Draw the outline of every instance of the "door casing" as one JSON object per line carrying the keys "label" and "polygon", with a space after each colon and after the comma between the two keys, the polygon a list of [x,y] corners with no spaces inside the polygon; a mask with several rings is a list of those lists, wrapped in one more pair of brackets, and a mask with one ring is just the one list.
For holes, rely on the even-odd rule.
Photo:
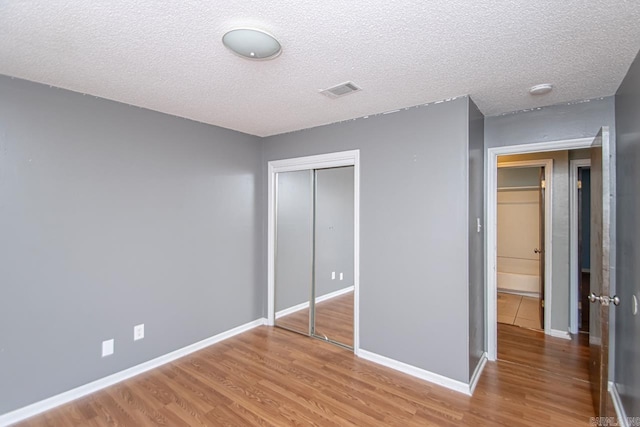
{"label": "door casing", "polygon": [[[551,334],[551,318],[552,296],[552,255],[553,251],[552,246],[552,208],[553,180],[553,159],[540,159],[538,160],[527,160],[521,161],[501,162],[497,164],[497,168],[537,167],[543,167],[545,171],[545,176],[546,188],[544,200],[544,221],[545,227],[544,246],[543,250],[545,271],[544,284],[544,294],[545,298],[544,315],[544,330],[546,334]],[[496,212],[496,269],[497,267],[497,210]],[[497,278],[496,280],[496,293],[497,291]]]}

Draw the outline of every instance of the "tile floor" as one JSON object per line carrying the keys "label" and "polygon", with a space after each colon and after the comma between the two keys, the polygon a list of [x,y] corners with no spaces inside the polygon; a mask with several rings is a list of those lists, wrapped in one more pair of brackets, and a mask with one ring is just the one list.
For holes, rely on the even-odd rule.
{"label": "tile floor", "polygon": [[529,297],[506,293],[498,292],[497,306],[498,310],[498,323],[510,324],[532,329],[541,329],[541,325],[539,308],[540,300],[534,297]]}

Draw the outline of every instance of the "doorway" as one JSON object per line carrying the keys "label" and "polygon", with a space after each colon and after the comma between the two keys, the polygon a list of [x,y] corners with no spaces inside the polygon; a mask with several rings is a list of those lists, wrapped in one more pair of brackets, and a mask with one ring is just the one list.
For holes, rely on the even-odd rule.
{"label": "doorway", "polygon": [[570,161],[570,229],[571,243],[570,252],[571,256],[570,265],[571,272],[570,291],[571,304],[570,309],[570,333],[575,334],[589,332],[589,306],[590,302],[588,298],[590,291],[590,242],[591,176],[590,159],[576,159]]}
{"label": "doorway", "polygon": [[[487,158],[487,297],[486,328],[488,360],[497,360],[497,267],[497,162],[500,155],[559,151],[588,148],[591,161],[591,180],[590,257],[589,332],[587,340],[577,339],[570,343],[585,342],[576,349],[581,352],[586,349],[589,358],[585,365],[588,371],[588,383],[591,387],[595,412],[599,416],[607,416],[607,400],[608,362],[610,349],[609,333],[610,323],[610,308],[620,303],[619,299],[610,293],[611,272],[615,270],[614,262],[615,254],[611,252],[615,247],[615,203],[615,145],[611,143],[608,128],[604,126],[594,138],[547,142],[513,146],[489,148]],[[547,341],[555,339],[546,335],[556,335],[545,329],[545,335],[537,333],[543,340],[543,348],[547,348]],[[550,373],[554,375],[564,375],[562,362]],[[549,312],[550,307],[545,304],[545,314]],[[519,343],[526,339],[518,336]],[[566,335],[570,340],[570,335],[566,331]],[[565,304],[569,305],[568,297]]]}
{"label": "doorway", "polygon": [[359,309],[359,150],[269,162],[268,263],[268,324],[286,329],[350,349],[357,353],[359,341],[358,315]]}
{"label": "doorway", "polygon": [[499,323],[539,330],[545,329],[545,294],[552,295],[545,287],[545,283],[551,283],[545,280],[545,253],[547,252],[545,242],[546,216],[550,215],[547,209],[549,203],[545,196],[550,193],[551,180],[547,178],[546,171],[551,169],[552,159],[507,162],[498,157],[497,184],[497,314]]}
{"label": "doorway", "polygon": [[[487,226],[486,230],[487,254],[487,292],[486,319],[487,355],[489,360],[497,360],[497,252],[498,248],[497,235],[497,205],[498,189],[497,174],[499,157],[510,162],[514,161],[514,157],[501,157],[505,156],[530,155],[534,153],[542,153],[539,158],[554,158],[553,153],[548,156],[544,156],[545,152],[554,152],[587,148],[593,143],[593,138],[577,139],[489,148],[487,159]],[[552,329],[553,292],[551,293],[553,264],[553,245],[548,243],[553,241],[552,237],[553,227],[548,225],[545,230],[544,240],[547,244],[543,252],[545,271],[544,276],[545,288],[544,286],[545,299],[544,306],[545,334],[569,339],[568,327],[564,331]],[[552,224],[551,213],[554,209],[553,198],[554,200],[553,163],[537,166],[545,166],[545,176],[546,184],[549,188],[545,195],[545,224]],[[567,259],[565,269],[569,263]]]}

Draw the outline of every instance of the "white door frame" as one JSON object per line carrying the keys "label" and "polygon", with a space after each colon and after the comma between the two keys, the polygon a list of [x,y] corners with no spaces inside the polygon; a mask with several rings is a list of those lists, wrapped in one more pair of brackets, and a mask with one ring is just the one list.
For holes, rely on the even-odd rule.
{"label": "white door frame", "polygon": [[581,275],[578,271],[578,244],[579,240],[578,233],[578,188],[577,184],[578,180],[578,169],[582,167],[590,167],[591,163],[590,159],[577,159],[570,161],[570,178],[569,182],[570,206],[570,214],[569,218],[570,232],[570,290],[569,294],[570,300],[570,324],[569,329],[572,334],[576,334],[579,332],[578,317],[578,302],[580,298],[579,291],[579,283]]}
{"label": "white door frame", "polygon": [[[545,268],[544,287],[545,306],[544,309],[544,328],[545,334],[550,334],[551,324],[552,288],[553,283],[552,268],[552,251],[553,247],[552,242],[552,228],[553,220],[552,215],[553,187],[553,159],[538,159],[534,160],[516,161],[498,163],[496,168],[536,167],[545,167],[545,206],[544,221],[545,239],[543,248]],[[496,268],[497,266],[497,225],[496,227]],[[497,204],[496,206],[496,226],[497,224]],[[497,291],[497,276],[496,278],[496,293]]]}
{"label": "white door frame", "polygon": [[359,260],[360,250],[359,243],[360,223],[359,219],[360,193],[360,150],[355,150],[273,161],[268,161],[268,289],[268,314],[267,321],[272,327],[275,323],[275,221],[276,173],[283,172],[350,166],[354,166],[354,341],[353,345],[354,353],[358,355],[359,345]]}
{"label": "white door frame", "polygon": [[[487,184],[486,201],[487,212],[486,229],[486,258],[487,262],[486,275],[486,304],[485,329],[487,340],[487,353],[488,359],[494,361],[497,357],[497,277],[496,273],[497,255],[497,170],[498,156],[504,155],[533,153],[589,148],[595,138],[580,138],[574,139],[553,141],[488,148],[487,153],[487,170],[486,180]],[[552,243],[548,240],[547,245]]]}

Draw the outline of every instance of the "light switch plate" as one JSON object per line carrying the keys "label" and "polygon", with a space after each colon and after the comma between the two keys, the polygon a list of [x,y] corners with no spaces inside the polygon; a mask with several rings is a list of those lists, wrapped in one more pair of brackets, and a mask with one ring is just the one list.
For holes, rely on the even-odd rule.
{"label": "light switch plate", "polygon": [[114,352],[114,339],[108,339],[110,340],[103,341],[102,344],[102,357],[105,357],[113,354]]}

